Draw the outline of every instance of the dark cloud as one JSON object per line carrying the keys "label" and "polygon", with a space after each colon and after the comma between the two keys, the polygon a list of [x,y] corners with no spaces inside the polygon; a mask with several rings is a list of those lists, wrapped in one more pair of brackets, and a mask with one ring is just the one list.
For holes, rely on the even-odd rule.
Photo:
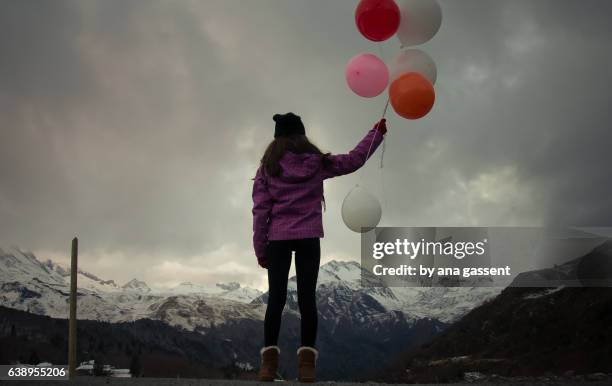
{"label": "dark cloud", "polygon": [[59,1],[55,2],[47,1],[42,2],[26,0],[3,2],[0,17],[0,46],[2,50],[2,57],[0,61],[0,77],[2,84],[0,95],[20,100],[28,98],[36,98],[45,99],[48,104],[54,100],[70,97],[78,97],[87,86],[89,78],[86,67],[81,64],[78,48],[78,39],[81,32],[81,17],[73,2]]}
{"label": "dark cloud", "polygon": [[[250,3],[234,1],[142,1],[4,1],[0,15],[0,183],[0,243],[60,254],[74,234],[80,235],[92,269],[121,279],[141,273],[152,280],[162,280],[164,274],[185,277],[191,267],[206,280],[226,275],[243,280],[258,275],[250,249],[250,179],[271,133],[271,115],[292,110],[301,114],[315,143],[333,152],[348,151],[382,113],[385,96],[366,101],[353,96],[344,84],[343,69],[348,58],[362,52],[380,53],[389,62],[400,47],[394,39],[379,45],[363,40],[353,25],[354,2],[268,0]],[[445,18],[438,36],[424,47],[437,61],[439,73],[435,111],[422,121],[405,121],[389,112],[390,130],[383,171],[377,168],[379,153],[362,173],[327,183],[325,257],[357,258],[357,236],[344,229],[339,212],[343,197],[357,181],[377,194],[385,206],[383,225],[535,225],[543,223],[610,226],[611,200],[609,88],[612,78],[609,16],[612,5],[604,1],[482,1],[442,2]],[[238,264],[213,271],[220,259]]]}

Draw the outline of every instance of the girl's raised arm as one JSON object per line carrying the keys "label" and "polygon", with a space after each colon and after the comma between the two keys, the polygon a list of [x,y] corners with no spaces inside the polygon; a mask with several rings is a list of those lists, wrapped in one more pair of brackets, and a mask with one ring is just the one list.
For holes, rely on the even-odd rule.
{"label": "girl's raised arm", "polygon": [[349,174],[357,170],[364,165],[367,160],[366,157],[370,158],[382,142],[383,136],[386,132],[386,120],[383,119],[375,125],[357,145],[353,150],[346,154],[332,155],[328,157],[332,164],[326,168],[324,172],[324,178],[329,178]]}

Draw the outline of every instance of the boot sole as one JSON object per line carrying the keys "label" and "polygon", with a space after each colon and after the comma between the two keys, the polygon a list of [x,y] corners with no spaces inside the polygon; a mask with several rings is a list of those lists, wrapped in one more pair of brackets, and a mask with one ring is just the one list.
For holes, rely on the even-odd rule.
{"label": "boot sole", "polygon": [[275,380],[275,378],[273,377],[260,377],[258,380],[261,382],[271,382]]}
{"label": "boot sole", "polygon": [[299,378],[298,381],[304,383],[314,383],[316,380],[316,378]]}

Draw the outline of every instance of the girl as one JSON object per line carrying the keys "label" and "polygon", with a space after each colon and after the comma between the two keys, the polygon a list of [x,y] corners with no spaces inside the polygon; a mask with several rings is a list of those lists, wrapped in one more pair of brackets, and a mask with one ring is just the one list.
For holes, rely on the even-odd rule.
{"label": "girl", "polygon": [[378,122],[349,154],[336,155],[324,154],[308,140],[300,117],[292,113],[274,115],[275,127],[274,139],[267,148],[255,177],[252,195],[254,203],[253,210],[254,250],[260,266],[268,270],[269,293],[264,325],[264,346],[261,350],[262,361],[259,376],[260,381],[273,381],[276,375],[280,350],[277,345],[282,313],[286,299],[288,277],[293,251],[295,256],[299,308],[301,317],[301,347],[297,350],[298,362],[298,378],[300,382],[315,382],[315,364],[318,354],[315,345],[317,329],[317,313],[315,293],[320,260],[320,238],[324,235],[322,223],[323,183],[325,179],[351,173],[359,169],[380,144],[387,129],[385,119]]}

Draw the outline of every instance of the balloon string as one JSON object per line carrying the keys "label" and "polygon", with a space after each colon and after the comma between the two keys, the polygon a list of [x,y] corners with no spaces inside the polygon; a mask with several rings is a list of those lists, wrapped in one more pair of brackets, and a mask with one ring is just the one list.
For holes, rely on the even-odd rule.
{"label": "balloon string", "polygon": [[383,169],[384,167],[384,155],[386,147],[386,139],[387,138],[383,137],[382,148],[381,153],[380,164],[380,168]]}
{"label": "balloon string", "polygon": [[[384,160],[384,156],[386,148],[386,134],[383,138],[381,154],[380,162],[381,176],[381,188],[382,192],[381,192],[383,200],[383,207],[386,214],[388,211],[388,206],[385,189]],[[383,113],[383,118],[385,117],[389,103],[389,99],[388,97]]]}
{"label": "balloon string", "polygon": [[387,112],[387,110],[389,105],[389,101],[390,101],[389,97],[388,97],[383,111],[382,118],[384,118]]}
{"label": "balloon string", "polygon": [[[375,140],[376,136],[377,133],[374,133],[372,140],[369,147],[368,151],[366,155],[366,162],[369,158],[370,154],[373,144]],[[385,117],[389,103],[389,98],[388,98],[382,115],[381,120]],[[378,131],[380,123],[380,121],[379,121],[376,126],[376,131]],[[384,147],[384,143],[385,135],[383,135],[383,145]]]}
{"label": "balloon string", "polygon": [[[386,147],[386,136],[383,137],[383,138],[381,154],[380,163],[381,170],[384,166],[384,155]],[[381,59],[384,61],[383,44],[379,41],[378,46],[379,50]],[[382,118],[385,118],[389,104],[390,99],[388,97],[383,111]]]}
{"label": "balloon string", "polygon": [[382,186],[383,194],[384,206],[386,212],[388,209],[388,203],[385,186],[385,169],[381,170],[382,178]]}
{"label": "balloon string", "polygon": [[[386,145],[386,135],[383,135],[381,158],[380,164],[380,168],[383,168],[383,161],[384,153]],[[372,138],[368,151],[366,155],[365,162],[368,160],[370,155],[373,144],[376,138],[376,132]],[[385,118],[388,108],[390,100],[388,96],[382,115],[381,120]],[[381,59],[383,57],[382,46],[381,42],[378,45]],[[360,181],[362,181],[363,172],[362,170],[359,174]],[[380,120],[376,127],[377,132],[380,124]]]}
{"label": "balloon string", "polygon": [[[387,135],[383,136],[382,148],[381,155],[380,164],[380,168],[383,168],[384,166],[384,155],[386,147],[386,136]],[[386,114],[389,104],[389,98],[388,98],[384,109],[383,111],[382,118],[384,118]]]}
{"label": "balloon string", "polygon": [[[373,136],[372,135],[372,140],[369,146],[368,151],[366,155],[365,162],[368,160],[370,155],[373,144],[376,138],[377,133],[375,132]],[[383,135],[382,146],[383,146],[381,156],[381,162],[380,166],[382,169],[383,165],[383,161],[384,151],[386,146],[385,143],[386,135]],[[388,107],[389,103],[389,98],[388,98],[383,111],[382,115],[381,120],[385,117]],[[363,182],[363,171],[359,171],[359,180]],[[378,131],[380,123],[380,121],[379,121],[376,126],[376,131]]]}

